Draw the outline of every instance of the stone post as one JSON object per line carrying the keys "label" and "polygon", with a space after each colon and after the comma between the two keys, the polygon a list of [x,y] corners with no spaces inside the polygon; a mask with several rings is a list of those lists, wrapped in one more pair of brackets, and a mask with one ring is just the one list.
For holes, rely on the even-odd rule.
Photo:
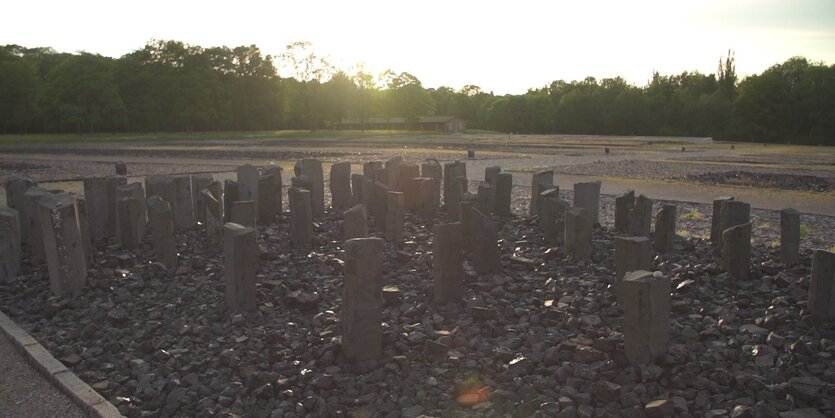
{"label": "stone post", "polygon": [[174,187],[175,191],[174,198],[172,202],[172,208],[174,215],[175,228],[178,230],[184,230],[193,228],[195,224],[194,216],[193,212],[194,208],[192,200],[191,181],[190,176],[186,175],[181,175],[177,176],[173,176]]}
{"label": "stone post", "polygon": [[[466,162],[455,161],[444,164],[443,171],[444,206],[448,205],[448,193],[452,194],[453,199],[457,198],[460,202],[460,197],[467,192],[468,182],[467,183]],[[460,189],[462,183],[460,179],[463,177],[463,190]],[[458,210],[456,202],[456,211]]]}
{"label": "stone post", "polygon": [[429,225],[433,223],[438,210],[437,200],[435,198],[435,193],[437,189],[435,178],[419,177],[412,180],[415,182],[417,193],[417,214],[421,222],[427,225]]}
{"label": "stone post", "polygon": [[403,192],[387,191],[386,197],[385,240],[399,245],[403,241],[404,227],[405,201],[405,196]]}
{"label": "stone post", "polygon": [[232,208],[232,204],[236,201],[242,200],[240,198],[239,187],[237,182],[232,180],[225,180],[224,183],[223,199],[224,211],[224,221],[228,222],[231,221]]}
{"label": "stone post", "polygon": [[368,179],[374,180],[375,176],[376,170],[383,168],[383,161],[371,161],[363,164],[363,176]]}
{"label": "stone post", "polygon": [[436,224],[433,229],[433,260],[434,296],[435,302],[442,303],[459,302],[463,297],[463,277],[462,228],[461,223],[454,223]]}
{"label": "stone post", "polygon": [[238,167],[236,171],[238,188],[238,198],[234,201],[253,201],[257,209],[259,197],[258,194],[258,183],[259,173],[257,168],[250,164],[245,164],[245,165]]}
{"label": "stone post", "polygon": [[[452,221],[460,221],[461,203],[463,196],[463,190],[460,182],[453,182],[445,178],[444,203],[444,207],[447,220]],[[451,186],[446,186],[448,181]],[[458,183],[458,186],[453,186]]]}
{"label": "stone post", "polygon": [[115,164],[115,174],[118,176],[126,176],[127,174],[127,168],[126,164],[122,161],[117,161]]}
{"label": "stone post", "polygon": [[93,240],[99,240],[104,239],[108,236],[107,229],[107,193],[106,178],[102,177],[97,177],[93,178],[84,178],[83,183],[84,195],[87,206],[88,218],[91,228],[90,232]]}
{"label": "stone post", "polygon": [[[270,200],[275,199],[275,210],[278,217],[283,211],[282,190],[283,192],[283,169],[279,166],[271,164],[262,168],[261,175],[264,176],[271,176],[273,181],[272,187],[276,192],[275,196],[269,195]],[[259,194],[259,202],[261,197]],[[267,196],[263,197],[267,199]]]}
{"label": "stone post", "polygon": [[462,227],[462,240],[463,250],[466,254],[473,250],[472,245],[475,239],[474,236],[474,232],[472,224],[472,209],[474,209],[474,202],[470,200],[463,200],[460,205],[461,210],[459,220]]}
{"label": "stone post", "polygon": [[565,211],[565,228],[564,237],[566,254],[574,256],[578,260],[590,260],[592,247],[591,243],[592,239],[592,228],[591,217],[586,214],[587,209],[575,207]]}
{"label": "stone post", "polygon": [[146,225],[144,210],[145,202],[135,197],[123,197],[118,200],[118,205],[119,223],[118,228],[119,232],[118,237],[119,244],[122,249],[130,251],[136,249],[141,243]]}
{"label": "stone post", "polygon": [[28,231],[28,226],[25,220],[26,216],[23,212],[25,209],[25,194],[28,189],[32,187],[36,187],[37,183],[30,179],[13,175],[5,181],[6,204],[8,207],[18,211],[20,226],[20,233],[21,243],[28,243],[29,232]]}
{"label": "stone post", "polygon": [[574,206],[583,208],[587,210],[587,216],[590,216],[593,225],[599,225],[599,210],[601,181],[594,181],[592,182],[583,182],[574,184]]}
{"label": "stone post", "polygon": [[176,199],[176,188],[173,177],[169,176],[153,176],[145,178],[145,182],[146,196],[149,198],[153,196],[158,196],[171,206],[171,216],[173,222],[176,215],[174,208],[174,203]]}
{"label": "stone post", "polygon": [[485,168],[485,182],[495,187],[497,183],[497,177],[501,172],[501,167],[497,166],[489,166]]}
{"label": "stone post", "polygon": [[638,270],[629,273],[623,280],[623,306],[624,318],[623,323],[624,351],[629,362],[635,365],[651,364],[667,352],[669,342],[671,301],[670,299],[671,289],[670,279],[658,272],[654,274],[648,271]]}
{"label": "stone post", "polygon": [[787,208],[780,211],[781,219],[781,226],[780,253],[782,261],[786,265],[791,265],[797,262],[800,256],[799,252],[801,229],[799,213],[795,209]]}
{"label": "stone post", "polygon": [[117,237],[118,223],[118,201],[120,197],[119,189],[122,187],[127,185],[127,181],[126,177],[120,176],[108,176],[106,180],[107,212],[107,232],[108,236]]}
{"label": "stone post", "polygon": [[499,173],[496,178],[495,201],[495,207],[494,211],[496,215],[503,217],[507,217],[511,216],[512,187],[513,187],[512,174],[510,173]]}
{"label": "stone post", "polygon": [[752,227],[751,223],[746,223],[728,228],[723,231],[722,253],[721,253],[723,269],[733,278],[739,280],[745,280],[749,279],[751,259],[751,237]]}
{"label": "stone post", "polygon": [[38,212],[49,274],[50,288],[55,296],[76,295],[83,289],[86,283],[87,268],[85,256],[83,249],[74,195],[63,194],[47,194],[38,199]]}
{"label": "stone post", "polygon": [[649,237],[651,232],[652,214],[653,200],[646,197],[645,195],[640,194],[635,201],[635,204],[630,213],[629,220],[629,231],[632,236],[642,236]]}
{"label": "stone post", "polygon": [[624,234],[630,234],[630,214],[635,205],[634,190],[628,190],[623,192],[615,197],[614,227],[616,232]]}
{"label": "stone post", "polygon": [[817,324],[822,324],[835,322],[835,253],[823,250],[815,250],[812,257],[811,278],[808,296],[808,309],[811,314],[812,321]]}
{"label": "stone post", "polygon": [[483,213],[488,215],[492,214],[494,209],[495,203],[495,191],[493,185],[486,182],[481,182],[478,186],[477,198],[478,206],[479,210]]}
{"label": "stone post", "polygon": [[397,191],[404,192],[405,206],[408,210],[416,211],[418,204],[417,186],[415,183],[415,178],[420,178],[420,167],[415,164],[401,164],[399,168],[399,173],[397,187]]}
{"label": "stone post", "polygon": [[[24,210],[18,213],[23,215],[20,221],[25,223],[29,235],[25,241],[27,243],[30,257],[30,263],[34,266],[42,263],[45,259],[44,242],[39,211],[39,206],[38,202],[41,198],[50,194],[50,192],[40,187],[31,187],[25,193]],[[103,214],[106,220],[106,212]]]}
{"label": "stone post", "polygon": [[312,245],[313,233],[313,222],[311,202],[311,192],[297,187],[291,187],[289,193],[290,217],[290,231],[291,245],[294,247],[308,247]]}
{"label": "stone post", "polygon": [[443,179],[443,168],[437,161],[434,160],[421,164],[421,177],[426,178],[431,178],[434,180],[433,184],[434,188],[433,195],[435,209],[441,206],[441,187]]}
{"label": "stone post", "polygon": [[148,212],[148,216],[152,241],[156,258],[159,262],[165,266],[169,277],[174,277],[177,269],[178,259],[174,231],[172,211],[170,203],[164,200],[158,195],[154,195],[147,199]]}
{"label": "stone post", "polygon": [[331,165],[330,176],[330,181],[329,185],[332,199],[332,208],[342,211],[349,208],[351,200],[351,162],[339,162]]}
{"label": "stone post", "polygon": [[529,211],[529,216],[540,216],[540,210],[539,203],[540,195],[543,191],[554,188],[554,182],[553,184],[554,175],[552,170],[547,170],[538,172],[532,175],[531,192],[531,197]]}
{"label": "stone post", "polygon": [[357,204],[343,213],[343,218],[344,240],[349,240],[355,238],[364,238],[368,237],[367,214],[365,206],[361,204]]}
{"label": "stone post", "polygon": [[223,228],[224,241],[223,248],[224,261],[225,299],[227,306],[231,309],[237,311],[254,311],[256,307],[256,273],[258,261],[257,256],[256,232],[253,228],[234,223],[226,223]]}
{"label": "stone post", "polygon": [[541,198],[539,203],[541,215],[540,218],[540,225],[546,240],[550,244],[558,244],[564,242],[565,222],[565,211],[570,208],[568,203],[554,196],[555,197]]}
{"label": "stone post", "polygon": [[475,271],[479,274],[489,274],[499,271],[501,267],[501,258],[498,245],[497,230],[495,222],[491,219],[489,215],[485,215],[475,208],[471,208],[471,249],[473,263]]}
{"label": "stone post", "polygon": [[311,205],[312,215],[316,218],[322,217],[324,213],[324,181],[322,164],[320,160],[316,159],[302,159],[296,163],[294,170],[301,171],[296,173],[297,178],[299,174],[309,176],[312,182],[311,197]]}
{"label": "stone post", "polygon": [[388,199],[387,194],[389,191],[388,187],[383,183],[377,180],[373,185],[372,202],[371,201],[372,209],[372,215],[375,221],[375,225],[381,232],[385,232],[387,216],[387,207]]}
{"label": "stone post", "polygon": [[351,192],[352,190],[351,203],[353,205],[362,204],[366,201],[364,196],[365,192],[364,187],[364,176],[361,174],[351,174]]}
{"label": "stone post", "polygon": [[22,254],[21,241],[20,221],[18,211],[8,207],[0,207],[0,283],[10,283],[14,282],[19,274]]}
{"label": "stone post", "polygon": [[[401,157],[393,157],[385,162],[385,168],[388,175],[387,184],[389,188],[393,191],[400,191],[399,186],[400,170],[403,160]],[[380,180],[379,178],[376,180]]]}
{"label": "stone post", "polygon": [[281,171],[280,167],[274,165],[264,169],[258,179],[258,195],[259,197],[257,210],[258,214],[258,222],[264,225],[269,225],[275,223],[281,211],[282,205],[282,186]]}
{"label": "stone post", "polygon": [[345,242],[345,254],[341,325],[342,329],[341,347],[346,359],[350,362],[360,362],[368,360],[379,360],[382,356],[382,309],[383,305],[382,290],[382,275],[383,241],[379,238],[355,238]]}
{"label": "stone post", "polygon": [[207,243],[210,249],[216,249],[220,247],[223,237],[223,228],[224,224],[223,217],[223,203],[218,199],[220,186],[220,182],[213,182],[201,192],[205,208],[205,216]]}
{"label": "stone post", "polygon": [[[136,240],[135,244],[138,245],[144,237],[147,224],[147,214],[145,201],[146,197],[144,189],[141,183],[137,182],[118,187],[116,195],[117,202],[116,223],[115,234],[117,243],[124,248],[126,244],[120,234],[127,229],[136,235],[132,238]],[[129,219],[135,224],[131,225],[125,225],[121,217],[120,201],[124,198],[132,198],[139,202],[133,205],[137,213],[126,213],[127,216],[136,216]],[[129,245],[130,249],[136,248]]]}
{"label": "stone post", "polygon": [[657,213],[655,225],[654,242],[655,250],[660,253],[666,253],[672,251],[674,239],[676,235],[676,214],[677,210],[675,205],[664,204]]}
{"label": "stone post", "polygon": [[723,202],[731,201],[735,199],[732,197],[718,197],[713,200],[713,209],[711,221],[711,230],[710,239],[711,243],[716,244],[721,243],[722,239],[722,231],[720,227],[721,206]]}
{"label": "stone post", "polygon": [[205,223],[206,219],[205,217],[206,207],[203,197],[202,191],[210,184],[214,181],[212,174],[193,174],[191,177],[191,182],[192,198],[194,210],[194,217],[196,222]]}
{"label": "stone post", "polygon": [[725,230],[734,226],[741,225],[750,222],[750,205],[744,202],[732,200],[733,201],[726,201],[721,203],[720,210],[720,214],[719,227],[720,233],[724,233]]}

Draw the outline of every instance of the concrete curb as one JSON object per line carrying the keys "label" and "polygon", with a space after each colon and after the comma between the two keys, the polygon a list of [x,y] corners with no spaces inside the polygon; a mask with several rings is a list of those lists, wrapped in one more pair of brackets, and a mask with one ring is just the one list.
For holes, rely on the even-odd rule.
{"label": "concrete curb", "polygon": [[32,337],[0,310],[0,328],[19,352],[23,354],[34,368],[46,379],[73,400],[89,417],[98,418],[113,418],[122,417],[117,408],[94,390],[54,357]]}

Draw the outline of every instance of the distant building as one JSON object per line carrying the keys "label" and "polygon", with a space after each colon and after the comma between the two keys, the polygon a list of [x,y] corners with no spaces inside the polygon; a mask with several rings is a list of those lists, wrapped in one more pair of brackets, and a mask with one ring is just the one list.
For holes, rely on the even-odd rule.
{"label": "distant building", "polygon": [[370,117],[363,120],[359,118],[346,118],[335,125],[335,129],[342,130],[406,130],[427,131],[450,132],[448,133],[463,132],[466,128],[466,124],[464,120],[451,116],[428,116],[418,118],[418,122],[407,122],[404,117],[393,117],[389,118],[381,117]]}

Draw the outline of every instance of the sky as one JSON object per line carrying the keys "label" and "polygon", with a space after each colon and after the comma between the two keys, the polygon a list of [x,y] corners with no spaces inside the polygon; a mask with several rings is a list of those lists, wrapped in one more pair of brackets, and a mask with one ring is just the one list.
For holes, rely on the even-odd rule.
{"label": "sky", "polygon": [[743,76],[758,73],[793,56],[803,56],[815,62],[835,63],[835,0],[595,0],[585,1],[529,0],[498,1],[432,0],[413,1],[343,0],[268,1],[162,0],[124,1],[104,0],[12,1],[3,6],[0,44],[16,44],[28,47],[49,46],[60,52],[83,51],[118,57],[143,47],[149,40],[176,40],[203,47],[257,45],[264,54],[279,56],[289,44],[298,41],[310,41],[318,55],[327,56],[339,68],[350,69],[361,63],[374,74],[389,69],[414,75],[427,87],[449,86],[456,90],[470,83],[497,94],[523,94],[527,89],[542,87],[555,80],[581,80],[590,75],[599,79],[620,76],[641,87],[650,80],[654,71],[667,75],[690,71],[715,74],[720,57],[734,50],[737,74]]}

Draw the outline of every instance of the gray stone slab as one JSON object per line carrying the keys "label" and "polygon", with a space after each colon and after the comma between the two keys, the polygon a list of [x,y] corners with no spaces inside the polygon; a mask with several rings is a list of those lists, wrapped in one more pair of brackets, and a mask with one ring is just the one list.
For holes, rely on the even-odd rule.
{"label": "gray stone slab", "polygon": [[341,345],[343,354],[350,363],[382,358],[382,309],[383,305],[382,290],[382,275],[383,241],[379,238],[355,238],[345,242],[345,255],[341,321],[342,331]]}
{"label": "gray stone slab", "polygon": [[224,262],[225,300],[228,307],[233,310],[240,311],[253,311],[257,308],[256,277],[258,261],[258,253],[256,239],[256,233],[253,228],[234,223],[225,223],[224,228]]}

